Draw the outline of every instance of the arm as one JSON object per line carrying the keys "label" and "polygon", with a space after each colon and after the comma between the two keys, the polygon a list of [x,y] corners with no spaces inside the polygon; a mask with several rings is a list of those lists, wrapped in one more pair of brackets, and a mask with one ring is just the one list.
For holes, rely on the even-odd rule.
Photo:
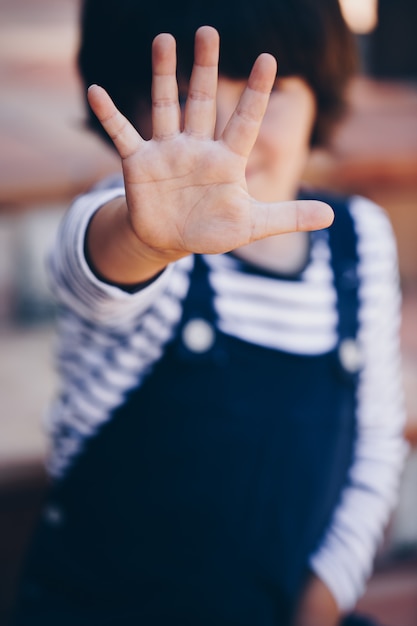
{"label": "arm", "polygon": [[159,35],[153,42],[152,139],[146,142],[115,107],[106,92],[98,86],[89,87],[89,103],[112,140],[121,158],[126,197],[106,204],[94,217],[88,230],[87,247],[90,260],[97,273],[113,283],[128,285],[148,281],[170,263],[192,253],[222,253],[267,236],[290,231],[318,229],[329,225],[333,217],[329,206],[315,202],[293,202],[265,204],[257,202],[248,195],[245,178],[246,163],[259,129],[276,75],[276,62],[270,55],[264,54],[257,58],[239,103],[221,137],[214,141],[219,40],[217,32],[209,27],[202,27],[196,32],[195,49],[195,62],[191,78],[182,131],[176,77],[175,40],[168,34]]}
{"label": "arm", "polygon": [[357,433],[352,464],[347,482],[326,534],[316,553],[310,558],[310,567],[331,591],[342,611],[351,609],[362,593],[371,571],[375,554],[397,497],[398,486],[406,449],[403,437],[403,429],[405,418],[402,386],[399,338],[400,312],[400,295],[395,241],[388,221],[380,209],[364,198],[355,198],[351,206],[358,235],[360,294],[360,323],[359,340],[362,346],[364,363],[357,391]]}

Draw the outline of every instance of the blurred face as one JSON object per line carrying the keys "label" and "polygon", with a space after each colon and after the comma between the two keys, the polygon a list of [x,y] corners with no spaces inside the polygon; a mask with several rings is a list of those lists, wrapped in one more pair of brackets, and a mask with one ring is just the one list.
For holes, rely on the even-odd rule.
{"label": "blurred face", "polygon": [[[246,179],[249,193],[257,200],[267,202],[290,200],[296,197],[310,147],[310,138],[316,115],[316,102],[313,92],[303,79],[296,77],[288,77],[276,80],[257,139],[249,157],[246,172]],[[300,232],[272,237],[254,242],[235,251],[236,254],[248,262],[273,272],[293,272],[302,267],[307,256],[308,244],[308,233]],[[246,81],[237,81],[220,77],[218,86],[216,136],[220,135],[235,107]]]}
{"label": "blurred face", "polygon": [[[258,200],[267,202],[290,199],[296,195],[309,150],[311,132],[315,120],[316,108],[314,94],[303,79],[296,77],[289,77],[277,80],[271,95],[267,110],[261,126],[257,140],[249,158],[246,175],[249,193]],[[218,87],[216,136],[220,135],[235,107],[246,82],[220,77]]]}

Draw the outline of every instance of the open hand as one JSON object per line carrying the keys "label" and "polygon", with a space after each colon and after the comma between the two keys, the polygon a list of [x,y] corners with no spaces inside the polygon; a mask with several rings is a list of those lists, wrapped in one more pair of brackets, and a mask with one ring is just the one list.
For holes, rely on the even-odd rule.
{"label": "open hand", "polygon": [[276,76],[276,61],[270,54],[261,54],[255,62],[245,89],[235,110],[221,136],[214,140],[219,44],[219,36],[215,29],[205,26],[197,31],[195,39],[195,57],[182,126],[177,85],[175,39],[169,34],[159,34],[153,42],[152,139],[145,141],[135,129],[117,109],[104,89],[95,85],[90,87],[88,95],[90,105],[113,142],[121,158],[125,185],[128,216],[131,228],[141,245],[171,261],[191,253],[222,253],[271,235],[301,230],[312,230],[329,226],[334,216],[328,205],[314,201],[293,201],[277,203],[261,203],[249,196],[245,178],[247,160],[256,139]]}

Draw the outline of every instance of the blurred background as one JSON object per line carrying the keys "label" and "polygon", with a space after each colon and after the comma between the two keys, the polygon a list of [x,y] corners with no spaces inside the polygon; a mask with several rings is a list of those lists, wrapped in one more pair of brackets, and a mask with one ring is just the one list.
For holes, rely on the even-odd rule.
{"label": "blurred background", "polygon": [[[112,152],[84,128],[83,97],[74,62],[77,46],[79,0],[0,0],[0,626],[6,626],[22,556],[47,483],[42,465],[47,446],[41,419],[56,386],[53,362],[54,329],[54,305],[46,280],[44,258],[60,219],[71,199],[98,179],[120,167]],[[417,2],[411,0],[341,0],[346,19],[357,36],[361,55],[361,72],[349,88],[350,111],[328,150],[314,152],[306,170],[306,181],[342,192],[360,193],[378,202],[388,211],[397,237],[403,298],[402,352],[407,408],[406,434],[412,448],[402,480],[398,504],[377,559],[377,567],[366,595],[358,608],[388,626],[417,626],[417,33]]]}

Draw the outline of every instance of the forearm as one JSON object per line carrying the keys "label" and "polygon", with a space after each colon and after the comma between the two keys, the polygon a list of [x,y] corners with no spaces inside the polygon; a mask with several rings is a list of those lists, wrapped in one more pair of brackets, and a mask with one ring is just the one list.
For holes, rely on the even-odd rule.
{"label": "forearm", "polygon": [[139,239],[134,232],[130,224],[125,198],[118,197],[103,205],[92,217],[86,235],[86,253],[90,266],[96,274],[107,282],[123,286],[135,285],[147,282],[158,275],[169,263],[171,259],[161,251],[153,250]]}

